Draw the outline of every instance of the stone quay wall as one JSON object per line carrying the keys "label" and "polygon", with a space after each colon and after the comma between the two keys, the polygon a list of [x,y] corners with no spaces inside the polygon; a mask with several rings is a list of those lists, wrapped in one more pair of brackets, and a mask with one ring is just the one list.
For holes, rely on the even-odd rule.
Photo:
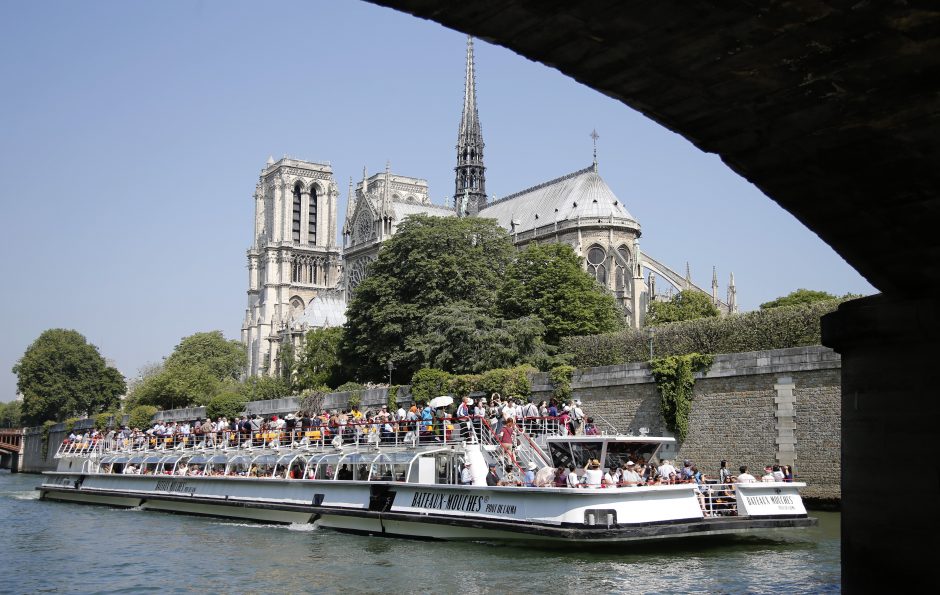
{"label": "stone quay wall", "polygon": [[[48,444],[46,448],[43,447],[43,427],[26,428],[24,433],[22,471],[30,473],[39,473],[56,469],[58,463],[54,457],[59,447],[68,435],[66,423],[60,423],[50,427],[48,433]],[[92,418],[75,421],[73,428],[79,430],[86,430],[94,427],[96,421]]]}
{"label": "stone quay wall", "polygon": [[[798,480],[809,484],[803,493],[807,500],[827,503],[841,500],[841,362],[839,356],[828,348],[815,346],[768,351],[717,355],[709,371],[697,374],[688,433],[684,442],[661,452],[663,457],[680,461],[690,459],[708,476],[716,477],[720,459],[725,459],[734,474],[740,465],[747,465],[753,475],[761,475],[764,464],[793,464]],[[671,436],[660,412],[660,395],[646,362],[619,365],[575,370],[572,379],[573,396],[582,400],[586,414],[594,418],[602,432]],[[42,456],[42,428],[28,429],[24,440],[23,470],[37,472],[55,468],[54,454],[66,433],[64,423],[50,428],[48,450]],[[300,410],[300,397],[250,402],[245,409],[247,414],[283,415]],[[164,421],[192,420],[206,416],[202,407],[158,412],[155,418]],[[387,388],[359,391],[362,407],[373,408],[386,404]],[[553,388],[546,372],[532,378],[533,395],[536,400],[550,399]],[[345,408],[352,393],[331,393],[324,398],[324,407],[331,409]],[[407,405],[411,402],[409,386],[399,387],[398,402]],[[95,420],[80,420],[75,427],[91,427]]]}
{"label": "stone quay wall", "polygon": [[[836,502],[841,498],[841,363],[839,355],[821,345],[768,351],[717,355],[710,370],[696,375],[688,435],[678,449],[664,451],[663,456],[681,461],[688,458],[710,477],[717,476],[720,460],[724,459],[735,475],[740,465],[747,465],[752,474],[759,477],[765,464],[793,464],[797,480],[808,482],[803,497],[823,503]],[[660,412],[660,397],[647,362],[575,370],[572,379],[573,396],[582,400],[586,415],[593,416],[601,431],[618,431],[638,435],[644,427],[648,435],[671,436]],[[538,400],[551,398],[552,384],[544,372],[533,379],[533,394]]]}

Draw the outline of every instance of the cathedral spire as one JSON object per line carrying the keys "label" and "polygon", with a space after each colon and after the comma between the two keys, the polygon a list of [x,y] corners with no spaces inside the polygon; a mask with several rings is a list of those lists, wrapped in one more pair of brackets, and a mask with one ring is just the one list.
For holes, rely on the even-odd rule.
{"label": "cathedral spire", "polygon": [[[485,188],[485,168],[483,164],[483,150],[484,146],[476,99],[475,68],[472,37],[468,37],[465,70],[465,89],[462,114],[458,132],[457,147],[457,165],[455,169],[455,182],[454,207],[458,215],[475,214],[485,208],[487,200]],[[469,198],[465,211],[460,207],[465,195]]]}
{"label": "cathedral spire", "polygon": [[384,182],[384,190],[382,200],[382,215],[385,216],[391,204],[390,193],[390,160],[387,160],[386,164]]}
{"label": "cathedral spire", "polygon": [[352,177],[350,175],[349,180],[347,206],[346,221],[351,223],[351,219],[354,213],[355,205],[355,197]]}
{"label": "cathedral spire", "polygon": [[714,303],[718,304],[718,288],[719,286],[717,272],[717,268],[713,266],[712,291],[712,298]]}
{"label": "cathedral spire", "polygon": [[734,276],[733,272],[731,272],[729,286],[728,285],[727,301],[728,309],[729,313],[736,313],[738,310],[736,300],[736,290]]}
{"label": "cathedral spire", "polygon": [[590,135],[593,141],[593,169],[596,174],[598,170],[597,153],[597,141],[599,136],[595,128]]}

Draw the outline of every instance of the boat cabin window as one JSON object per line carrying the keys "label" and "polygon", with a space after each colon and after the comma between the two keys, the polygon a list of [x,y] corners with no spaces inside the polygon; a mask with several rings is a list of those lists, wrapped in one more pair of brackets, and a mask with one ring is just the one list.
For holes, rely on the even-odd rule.
{"label": "boat cabin window", "polygon": [[576,442],[552,441],[549,443],[550,449],[550,454],[555,467],[564,465],[566,467],[573,463],[576,468],[584,468],[588,461],[592,459],[601,459],[603,442]]}
{"label": "boat cabin window", "polygon": [[612,468],[616,468],[630,461],[636,462],[641,459],[647,462],[651,460],[659,445],[658,443],[650,443],[620,442],[612,441],[607,444],[606,459],[605,466]]}

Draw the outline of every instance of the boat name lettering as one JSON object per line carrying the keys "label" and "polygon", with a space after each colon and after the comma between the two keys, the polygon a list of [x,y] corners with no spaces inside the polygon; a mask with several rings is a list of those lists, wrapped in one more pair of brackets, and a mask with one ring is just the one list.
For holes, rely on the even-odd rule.
{"label": "boat name lettering", "polygon": [[430,492],[416,492],[413,497],[411,507],[418,508],[428,508],[442,510],[455,510],[467,512],[479,512],[482,508],[483,503],[489,498],[467,494],[449,494]]}
{"label": "boat name lettering", "polygon": [[785,507],[794,508],[794,504],[793,497],[789,495],[768,495],[766,496],[746,496],[747,504],[752,506],[757,505],[775,505]]}
{"label": "boat name lettering", "polygon": [[193,494],[196,490],[195,486],[188,486],[186,481],[164,480],[159,480],[156,485],[156,491],[179,492]]}
{"label": "boat name lettering", "polygon": [[486,504],[486,513],[503,514],[515,514],[517,509],[516,505],[508,504]]}

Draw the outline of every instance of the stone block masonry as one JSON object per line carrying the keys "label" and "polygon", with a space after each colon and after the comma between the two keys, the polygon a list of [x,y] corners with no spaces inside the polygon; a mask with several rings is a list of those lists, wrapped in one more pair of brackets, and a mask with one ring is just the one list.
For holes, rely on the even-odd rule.
{"label": "stone block masonry", "polygon": [[[711,368],[705,374],[698,374],[694,390],[688,435],[676,452],[665,452],[664,456],[681,460],[690,458],[708,477],[717,477],[720,459],[725,459],[734,474],[744,464],[754,475],[761,476],[764,464],[793,464],[798,481],[806,481],[805,498],[822,502],[837,501],[841,498],[841,359],[832,350],[818,346],[767,351],[717,355]],[[672,435],[666,428],[660,410],[660,396],[647,362],[576,370],[571,378],[574,396],[582,400],[587,415],[593,416],[602,430],[640,434],[640,428],[647,428],[649,435]],[[533,388],[537,399],[550,399],[552,387],[547,374],[538,374],[533,380]]]}

